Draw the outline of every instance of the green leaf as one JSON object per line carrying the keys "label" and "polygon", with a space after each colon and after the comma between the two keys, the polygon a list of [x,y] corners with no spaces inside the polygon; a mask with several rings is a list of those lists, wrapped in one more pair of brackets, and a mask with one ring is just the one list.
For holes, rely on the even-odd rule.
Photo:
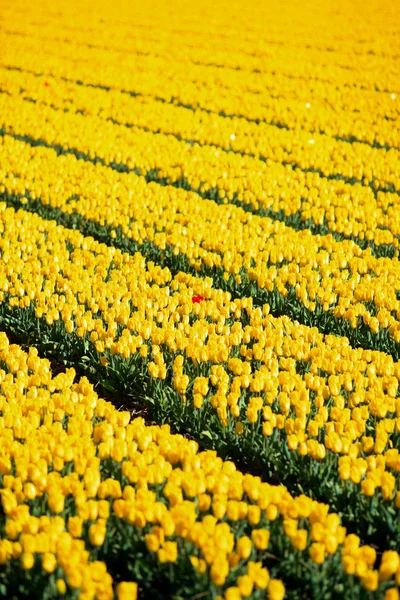
{"label": "green leaf", "polygon": [[206,437],[210,439],[211,440],[215,439],[214,438],[210,431],[206,430],[205,430],[200,433],[201,437]]}

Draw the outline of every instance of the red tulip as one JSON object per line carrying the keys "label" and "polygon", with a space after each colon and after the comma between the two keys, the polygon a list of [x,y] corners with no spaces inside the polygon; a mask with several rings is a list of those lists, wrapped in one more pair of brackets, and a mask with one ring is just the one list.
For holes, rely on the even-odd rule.
{"label": "red tulip", "polygon": [[192,297],[192,302],[195,303],[199,303],[205,299],[203,296],[199,295],[195,296]]}

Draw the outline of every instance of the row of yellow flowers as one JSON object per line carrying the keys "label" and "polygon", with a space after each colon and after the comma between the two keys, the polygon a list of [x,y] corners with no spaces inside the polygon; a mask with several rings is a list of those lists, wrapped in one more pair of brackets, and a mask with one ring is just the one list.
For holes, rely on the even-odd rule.
{"label": "row of yellow flowers", "polygon": [[[399,116],[396,94],[374,92],[367,92],[368,103],[365,98],[365,91],[360,89],[355,102],[338,101],[338,91],[333,85],[328,96],[319,97],[310,88],[310,81],[305,78],[298,80],[295,90],[285,89],[293,80],[280,81],[282,75],[242,73],[233,70],[195,65],[188,75],[186,59],[181,63],[174,61],[174,73],[168,70],[171,57],[143,56],[142,52],[138,55],[128,55],[130,59],[129,69],[132,73],[131,90],[151,100],[179,102],[198,109],[199,116],[206,120],[212,118],[219,123],[223,120],[214,118],[222,111],[229,115],[236,115],[242,119],[226,119],[226,124],[237,136],[231,148],[248,151],[251,143],[245,138],[251,135],[253,139],[270,138],[276,131],[268,123],[285,128],[306,130],[309,140],[314,139],[314,143],[326,143],[326,137],[319,137],[320,133],[335,137],[342,137],[348,140],[399,148],[398,128],[395,123]],[[12,67],[25,68],[37,73],[44,73],[50,88],[54,83],[52,77],[56,74],[69,77],[73,82],[81,79],[80,69],[86,67],[78,63],[74,79],[59,58],[60,67],[56,68],[50,63],[52,55],[34,54],[35,40],[23,39],[25,53],[18,57],[12,36],[3,36],[6,49],[1,58],[2,64]],[[83,49],[73,43],[54,40],[54,45],[58,52],[65,48],[66,53]],[[118,90],[119,73],[115,74],[116,80],[108,79],[106,84]],[[263,127],[257,127],[253,120],[260,120]],[[360,114],[360,105],[366,103],[365,109]],[[121,100],[130,103],[127,97],[125,93]],[[97,46],[90,53],[96,52],[96,61],[98,57]],[[230,139],[225,136],[224,143],[229,145]],[[306,89],[302,94],[298,92],[298,87]],[[127,55],[125,51],[122,56],[125,63]],[[109,53],[104,51],[105,58],[109,59]],[[259,152],[263,155],[263,147],[259,146]],[[243,94],[247,95],[243,104]],[[101,85],[104,81],[96,80]],[[206,116],[211,110],[211,117]],[[318,136],[313,138],[312,132]],[[21,43],[18,37],[16,43]]]}
{"label": "row of yellow flowers", "polygon": [[[233,150],[246,152],[263,158],[295,165],[303,169],[315,169],[325,176],[341,176],[352,179],[390,191],[400,189],[399,169],[400,159],[400,150],[396,149],[387,150],[372,147],[364,143],[349,143],[324,134],[312,133],[297,128],[288,130],[262,122],[258,127],[244,119],[236,119],[235,122],[227,121],[231,126],[231,132],[224,142]],[[227,113],[235,113],[216,96],[215,101]],[[156,72],[154,78],[154,96],[159,85],[159,78]],[[179,101],[185,104],[191,104],[190,98],[182,96]],[[130,135],[121,129],[119,134],[122,138]],[[194,90],[193,97],[199,98],[201,92]],[[147,81],[150,77],[145,69],[143,75]],[[35,71],[41,73],[42,69],[38,66]],[[131,76],[138,77],[135,69]],[[228,92],[227,103],[231,102]],[[101,72],[101,65],[96,70]],[[207,100],[207,107],[212,106]],[[63,116],[68,120],[68,114]],[[15,53],[14,46],[11,53]],[[91,117],[85,116],[89,121]],[[255,114],[254,109],[250,113]]]}
{"label": "row of yellow flowers", "polygon": [[[206,49],[203,43],[205,33],[209,31],[209,22],[206,30],[191,30],[179,32],[180,47],[171,44],[171,32],[166,29],[165,22],[151,23],[142,20],[136,15],[136,27],[135,36],[130,35],[132,30],[128,23],[121,24],[110,34],[109,29],[100,27],[98,22],[95,29],[82,20],[78,29],[75,25],[72,32],[70,24],[60,23],[57,15],[43,23],[31,21],[29,11],[24,12],[23,19],[12,9],[7,18],[7,32],[57,42],[66,42],[81,46],[128,53],[149,55],[166,58],[178,64],[189,61],[195,64],[217,64],[227,69],[238,68],[248,72],[256,70],[261,73],[275,71],[296,76],[303,75],[311,79],[321,77],[322,80],[331,79],[335,71],[340,74],[342,68],[352,72],[351,85],[363,85],[378,82],[383,86],[390,87],[397,83],[392,70],[395,65],[396,54],[370,53],[368,74],[363,69],[365,62],[365,54],[358,52],[354,46],[347,50],[337,48],[334,53],[329,54],[325,48],[320,48],[296,41],[283,39],[280,35],[281,48],[276,48],[277,40],[271,44],[269,40],[259,39],[254,49],[254,36],[246,36],[247,40],[240,40],[242,26],[231,32],[235,40],[235,50],[229,54],[231,45],[226,35],[215,35],[209,38]],[[314,66],[328,67],[322,76]],[[294,63],[301,64],[300,72],[294,70]],[[339,83],[348,82],[339,75]],[[312,71],[307,71],[310,67],[310,63],[314,63]],[[37,15],[36,7],[32,14]]]}
{"label": "row of yellow flowers", "polygon": [[[348,237],[353,236],[362,241],[373,241],[377,246],[390,244],[397,247],[400,233],[400,214],[397,208],[397,194],[382,191],[376,192],[369,186],[351,184],[323,177],[316,173],[308,173],[274,161],[261,161],[257,158],[223,150],[240,142],[243,132],[245,140],[253,140],[253,133],[260,135],[263,126],[237,119],[228,119],[214,114],[202,113],[160,102],[152,98],[144,97],[133,98],[127,94],[86,87],[54,78],[38,77],[30,73],[3,69],[0,73],[0,88],[14,96],[23,96],[37,102],[36,113],[42,113],[42,105],[105,118],[108,145],[120,144],[121,128],[112,127],[108,120],[131,125],[127,133],[126,144],[135,148],[134,155],[120,152],[119,162],[141,170],[144,175],[152,168],[158,170],[158,176],[173,184],[184,180],[194,190],[226,203],[233,201],[248,207],[253,211],[281,212],[285,217],[296,216],[298,227],[310,219],[312,224],[325,226],[327,230]],[[171,134],[177,137],[196,141],[197,145],[171,138]],[[59,119],[58,113],[54,110],[47,118]],[[5,116],[10,131],[13,122]],[[23,118],[25,105],[21,102],[20,109]],[[14,103],[11,97],[8,102],[14,111]],[[15,123],[15,130],[18,134],[22,130]],[[390,131],[397,131],[391,122]],[[103,124],[98,121],[98,130]]]}
{"label": "row of yellow flowers", "polygon": [[[81,57],[92,63],[109,62],[116,64],[122,59],[124,67],[128,68],[134,64],[143,70],[145,64],[161,72],[166,65],[170,80],[173,71],[179,77],[185,69],[189,79],[205,80],[210,83],[227,84],[230,88],[261,93],[263,99],[267,99],[266,88],[278,91],[281,96],[289,90],[297,96],[304,90],[294,91],[294,86],[306,88],[305,81],[309,82],[308,92],[315,90],[318,95],[327,91],[330,95],[329,99],[358,98],[361,103],[360,109],[372,109],[370,102],[373,98],[378,105],[380,96],[385,103],[384,93],[397,90],[396,55],[393,46],[371,52],[376,38],[369,39],[368,69],[365,69],[366,53],[360,45],[355,44],[344,49],[330,50],[312,47],[309,39],[292,44],[287,30],[280,34],[274,45],[253,34],[240,41],[241,31],[231,32],[234,42],[234,48],[228,35],[217,32],[212,36],[207,32],[207,48],[201,43],[205,31],[194,31],[192,26],[186,32],[181,28],[174,32],[166,30],[165,19],[158,24],[147,22],[142,31],[139,26],[140,18],[135,12],[135,18],[138,28],[132,37],[129,23],[120,24],[111,30],[98,23],[94,27],[85,20],[80,27],[57,23],[56,28],[47,14],[46,23],[33,23],[25,11],[22,21],[13,10],[5,19],[6,23],[3,39],[9,43],[20,43],[16,36],[24,38],[24,42],[32,47],[41,43],[41,50],[51,50],[57,46],[60,57],[69,58]],[[179,40],[179,45],[170,41],[174,36]],[[358,107],[353,102],[353,111]],[[381,105],[379,112],[384,113]],[[338,86],[343,88],[339,93]]]}
{"label": "row of yellow flowers", "polygon": [[[190,578],[192,592],[211,587],[212,597],[230,600],[261,597],[261,591],[271,600],[281,600],[285,594],[284,582],[270,576],[289,555],[317,565],[323,575],[325,567],[337,556],[335,578],[347,587],[342,590],[345,598],[352,576],[369,591],[385,592],[385,599],[397,600],[400,581],[400,557],[396,551],[385,551],[377,570],[375,549],[361,545],[356,535],[347,535],[337,515],[329,512],[329,507],[302,496],[293,498],[283,486],[272,486],[256,477],[240,473],[230,461],[223,461],[212,452],[199,452],[197,444],[178,435],[171,435],[168,427],[146,426],[142,419],[131,420],[128,412],[119,412],[109,403],[99,398],[85,377],[74,384],[75,372],[73,368],[54,377],[48,361],[40,358],[35,347],[26,352],[16,345],[11,345],[3,332],[0,336],[0,436],[2,451],[0,462],[1,527],[4,533],[0,542],[1,581],[9,593],[34,594],[38,584],[55,598],[79,591],[78,600],[114,598],[112,556],[124,542],[124,561],[133,573],[140,551],[155,572],[160,571],[169,580],[176,565],[181,564]],[[127,581],[115,586],[118,600],[134,600],[138,584]],[[7,574],[12,572],[19,579],[8,579]],[[285,571],[290,578],[290,561]],[[139,581],[145,587],[151,581]]]}
{"label": "row of yellow flowers", "polygon": [[[384,333],[396,343],[400,342],[400,301],[398,297],[400,277],[400,264],[397,258],[374,258],[369,250],[362,251],[353,241],[334,241],[331,236],[312,236],[309,231],[295,231],[282,223],[247,213],[233,205],[218,206],[214,201],[202,200],[197,194],[169,186],[165,187],[153,183],[147,184],[143,178],[79,160],[72,155],[58,156],[54,150],[47,148],[36,148],[7,136],[0,139],[2,151],[0,160],[1,170],[0,192],[25,196],[24,203],[39,197],[42,203],[57,207],[70,214],[78,214],[98,224],[120,229],[126,238],[142,244],[149,244],[163,252],[169,246],[177,258],[186,257],[192,266],[200,271],[205,268],[220,270],[233,288],[250,279],[255,285],[254,293],[264,289],[287,297],[291,289],[301,306],[310,311],[321,310],[330,316],[334,323],[349,322],[356,333],[359,326],[367,326],[371,336]],[[76,135],[72,127],[59,133],[67,148],[67,139]],[[52,131],[40,135],[52,140]],[[108,141],[106,136],[103,141],[105,154]],[[82,143],[83,150],[92,151]],[[381,347],[385,350],[384,340]]]}
{"label": "row of yellow flowers", "polygon": [[[319,470],[328,478],[320,484],[321,490],[334,487],[337,504],[345,512],[345,495],[352,492],[355,509],[359,504],[371,511],[365,518],[372,521],[377,534],[398,536],[395,514],[400,507],[400,458],[397,446],[400,429],[399,379],[400,365],[387,354],[351,348],[347,339],[321,335],[316,328],[302,326],[286,317],[276,318],[269,315],[269,306],[253,308],[251,297],[231,300],[231,294],[213,287],[211,279],[200,279],[181,272],[173,277],[169,271],[146,261],[139,253],[132,256],[24,211],[16,211],[1,204],[1,227],[0,298],[5,322],[14,314],[13,322],[26,323],[25,314],[30,307],[32,320],[42,320],[49,326],[62,325],[49,341],[57,344],[65,355],[74,344],[68,337],[81,339],[94,364],[105,368],[106,377],[116,372],[123,387],[123,364],[131,364],[131,379],[125,382],[127,389],[133,380],[151,380],[159,402],[167,396],[166,412],[185,420],[184,426],[198,421],[207,429],[250,441],[258,458],[266,464],[274,451],[277,456],[276,470],[283,474],[284,450],[292,452],[288,480],[296,475],[306,483]],[[300,457],[309,457],[311,466],[307,467]],[[375,502],[377,498],[385,500],[385,508]],[[380,523],[382,509],[387,522]]]}
{"label": "row of yellow flowers", "polygon": [[[24,0],[0,1],[0,197],[0,282],[0,326],[39,348],[25,352],[0,333],[0,596],[75,600],[155,598],[230,600],[245,599],[400,600],[400,287],[399,236],[400,144],[396,4],[391,0],[359,0],[328,5],[290,0],[282,4],[212,0],[137,3],[82,0],[41,0],[29,7]],[[100,399],[87,379],[68,369],[53,378],[49,362],[38,357],[42,351],[78,369],[115,398],[123,393],[125,406],[145,407],[148,418],[194,438],[208,451],[164,426],[150,426]]]}
{"label": "row of yellow flowers", "polygon": [[[105,0],[100,0],[98,13],[93,13],[91,22],[86,16],[92,12],[90,2],[86,0],[81,4],[81,13],[76,15],[75,6],[65,0],[60,0],[59,11],[51,11],[51,1],[43,0],[34,7],[25,7],[23,0],[17,0],[12,6],[2,1],[2,6],[7,24],[12,25],[11,20],[33,27],[57,25],[67,39],[76,39],[71,34],[71,29],[79,40],[82,33],[93,32],[93,36],[102,36],[111,46],[123,34],[128,43],[133,43],[133,29],[140,40],[144,37],[144,27],[148,31],[150,39],[156,39],[156,35],[166,42],[177,37],[185,48],[192,35],[195,45],[201,46],[201,38],[206,32],[210,33],[210,47],[219,43],[225,46],[251,50],[254,55],[262,54],[279,40],[286,43],[286,48],[300,48],[323,51],[343,55],[353,49],[355,57],[347,56],[354,63],[359,56],[371,55],[371,65],[375,64],[376,57],[397,58],[397,48],[391,37],[397,30],[397,24],[390,16],[396,14],[397,4],[389,0],[382,2],[370,0],[368,13],[357,13],[362,4],[361,0],[355,0],[354,5],[340,4],[330,12],[331,22],[323,23],[313,1],[306,4],[299,10],[292,10],[298,5],[292,0],[282,8],[267,2],[259,8],[258,19],[254,19],[253,4],[244,6],[239,19],[235,9],[226,1],[215,4],[205,2],[201,7],[189,7],[184,3],[178,4],[182,21],[165,21],[173,13],[174,7],[155,0],[150,7],[141,5],[133,7],[127,0],[121,1],[121,13],[116,13]],[[202,6],[213,7],[213,13],[208,20],[200,18]],[[353,18],[356,13],[359,17],[356,28]],[[331,54],[331,61],[336,64],[335,55]],[[264,35],[255,38],[262,31]],[[291,20],[287,20],[288,15],[292,16]],[[375,20],[369,18],[372,13]],[[307,26],[306,19],[311,21]]]}

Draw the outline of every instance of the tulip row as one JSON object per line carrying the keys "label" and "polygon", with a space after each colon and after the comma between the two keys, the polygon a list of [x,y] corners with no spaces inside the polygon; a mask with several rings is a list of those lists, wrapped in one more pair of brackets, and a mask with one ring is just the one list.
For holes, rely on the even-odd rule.
{"label": "tulip row", "polygon": [[[13,96],[4,101],[14,109],[13,97],[22,96],[37,103],[36,112],[40,114],[42,105],[106,119],[107,140],[110,145],[122,129],[110,127],[110,121],[129,125],[127,142],[130,148],[135,147],[134,160],[127,153],[120,158],[123,165],[140,171],[149,179],[186,187],[220,203],[234,203],[253,213],[283,220],[289,225],[298,229],[308,228],[314,233],[331,233],[339,239],[352,237],[362,248],[372,244],[375,255],[393,255],[398,245],[400,232],[400,214],[397,208],[397,194],[372,190],[369,186],[355,185],[322,177],[317,173],[308,173],[277,162],[262,161],[257,158],[228,150],[232,127],[237,130],[235,123],[216,115],[194,112],[190,109],[174,106],[143,97],[135,98],[124,94],[73,84],[52,78],[49,83],[46,78],[11,70],[2,70],[0,74],[0,88]],[[249,123],[249,128],[259,131],[261,126]],[[18,134],[22,130],[16,123],[15,130]],[[57,111],[53,111],[54,120],[58,118]],[[13,122],[4,117],[10,127]],[[44,134],[39,130],[36,135],[40,137]]]}
{"label": "tulip row", "polygon": [[162,266],[212,276],[219,287],[229,290],[235,297],[252,296],[258,304],[268,302],[274,315],[286,313],[291,317],[325,332],[348,336],[352,344],[388,352],[398,359],[400,336],[399,259],[374,258],[369,250],[363,251],[352,241],[337,242],[330,236],[313,236],[307,231],[295,231],[280,222],[250,214],[233,205],[219,206],[213,201],[199,199],[199,195],[173,187],[147,183],[143,177],[77,159],[73,153],[60,156],[51,148],[34,148],[9,136],[2,136],[1,141],[2,153],[0,191],[12,204],[15,200],[40,211],[47,205],[61,209],[59,213],[67,226],[82,226],[82,218],[89,221],[90,228],[85,232],[97,236],[104,226],[108,227],[107,239],[114,244],[148,253]]}
{"label": "tulip row", "polygon": [[[231,127],[230,137],[224,138],[224,144],[232,150],[244,152],[263,159],[287,163],[304,170],[316,171],[322,175],[333,178],[341,178],[351,182],[360,182],[373,188],[392,192],[400,190],[400,180],[398,175],[400,160],[400,150],[396,149],[387,150],[379,148],[374,148],[367,144],[357,142],[351,143],[322,134],[293,129],[291,130],[266,123],[249,123],[244,119],[225,119]],[[122,143],[131,133],[115,126],[111,131],[118,132]],[[179,103],[192,106],[189,98],[180,98]],[[219,106],[223,107],[223,99],[216,96],[215,100]],[[156,74],[154,78],[154,87],[159,86],[159,78]],[[223,113],[232,113],[227,106],[223,108]],[[89,123],[93,118],[86,114],[85,118]],[[69,120],[69,115],[63,113],[63,118]],[[198,90],[193,95],[198,98],[200,94]],[[146,70],[142,77],[149,78]],[[228,93],[228,103],[232,99]],[[211,106],[208,100],[206,106]]]}
{"label": "tulip row", "polygon": [[389,355],[351,348],[345,338],[326,337],[285,317],[270,317],[268,305],[254,308],[250,297],[232,300],[230,294],[212,286],[212,279],[200,279],[181,272],[175,275],[147,261],[138,253],[132,256],[30,213],[7,208],[1,205],[0,313],[3,324],[47,348],[53,348],[65,360],[76,361],[112,393],[124,392],[147,404],[159,420],[166,421],[219,449],[240,457],[244,450],[269,475],[287,484],[292,491],[308,490],[319,499],[328,500],[359,533],[387,546],[400,544],[400,532],[396,515],[400,505],[400,457],[397,449],[400,430],[399,378],[400,366]]}
{"label": "tulip row", "polygon": [[[0,326],[30,350],[25,352],[0,333],[0,597],[89,600],[152,598],[231,600],[245,599],[400,600],[400,210],[400,153],[395,5],[392,0],[340,2],[331,10],[312,2],[240,6],[229,1],[118,3],[118,10],[104,0],[57,1],[41,0],[31,7],[23,0],[0,3]],[[159,424],[150,426],[99,398],[92,384],[114,400]],[[40,355],[56,359],[57,377]]]}
{"label": "tulip row", "polygon": [[[229,54],[226,37],[220,38],[213,36],[205,49],[203,43],[205,31],[179,32],[180,48],[170,43],[169,33],[165,28],[165,24],[151,27],[146,22],[146,31],[141,30],[140,18],[136,22],[138,30],[133,38],[129,26],[118,27],[114,35],[110,35],[110,31],[97,26],[88,28],[83,24],[82,28],[65,28],[57,22],[57,30],[55,31],[54,22],[39,23],[29,22],[25,19],[19,20],[12,14],[6,28],[7,33],[42,39],[53,42],[67,42],[85,49],[90,48],[143,55],[150,55],[155,58],[162,57],[178,64],[189,61],[195,64],[213,65],[217,64],[226,69],[238,69],[249,72],[263,73],[277,70],[290,76],[327,79],[332,79],[335,73],[339,74],[338,81],[343,84],[349,80],[343,76],[343,69],[350,71],[352,76],[351,83],[358,86],[378,83],[383,86],[390,87],[397,84],[390,67],[395,66],[395,56],[373,54],[370,59],[368,74],[363,71],[365,55],[338,50],[330,56],[325,50],[307,45],[286,43],[278,50],[269,41],[259,40],[258,49],[254,49],[254,38],[248,42],[235,39],[235,49]],[[300,72],[293,69],[294,65],[301,64]],[[321,66],[321,74],[315,67],[316,63]],[[231,33],[235,36],[240,35],[240,30]],[[326,67],[322,77],[322,67]],[[375,78],[370,77],[375,70]],[[310,70],[310,62],[314,68]]]}
{"label": "tulip row", "polygon": [[[270,88],[272,82],[276,83],[276,76],[265,77],[263,92],[259,90],[260,81],[255,80],[259,85],[252,85],[251,77],[246,76],[241,87],[236,81],[238,72],[222,71],[214,68],[215,73],[203,67],[194,81],[188,81],[184,63],[182,67],[180,88],[175,71],[173,82],[168,74],[168,59],[137,55],[135,62],[134,92],[142,98],[162,103],[169,102],[173,91],[174,102],[191,107],[191,111],[206,120],[222,121],[223,117],[216,119],[219,115],[233,115],[237,118],[225,118],[225,126],[236,132],[236,139],[232,147],[238,150],[249,150],[260,137],[267,138],[276,132],[270,125],[290,130],[297,129],[318,134],[313,143],[326,142],[327,138],[318,136],[324,134],[338,141],[361,142],[377,148],[399,148],[400,143],[396,121],[398,117],[396,99],[387,94],[384,113],[381,94],[377,96],[377,106],[370,106],[360,114],[359,108],[351,110],[342,103],[326,104],[326,98],[317,99],[308,89],[307,99],[294,97],[289,93],[282,97],[282,90],[265,92],[265,87]],[[71,76],[62,64],[61,70],[49,65],[47,74],[43,55],[23,54],[18,60],[13,46],[12,51],[4,53],[1,58],[2,63],[10,67],[26,68],[42,74],[48,79],[50,88],[54,73]],[[120,100],[129,104],[129,94],[124,93]],[[155,83],[150,87],[148,75],[151,71]],[[247,94],[246,106],[241,101],[243,92]],[[263,155],[263,146],[257,145],[260,154]],[[81,79],[77,71],[75,80]],[[224,138],[225,143],[229,140],[229,136]],[[256,127],[257,122],[261,124],[261,128]],[[208,85],[204,89],[204,79]],[[388,114],[393,114],[389,121]]]}
{"label": "tulip row", "polygon": [[[57,68],[63,68],[60,62],[83,60],[101,66],[103,75],[110,76],[105,67],[123,60],[125,75],[114,73],[114,80],[128,82],[134,68],[157,70],[169,79],[170,92],[175,89],[172,81],[176,75],[180,91],[184,92],[188,82],[208,82],[220,96],[222,89],[228,88],[236,96],[237,92],[256,93],[260,98],[248,98],[255,108],[269,99],[265,88],[280,96],[288,94],[309,99],[312,92],[331,100],[345,99],[342,107],[330,103],[335,111],[345,108],[357,112],[357,99],[362,103],[358,107],[368,118],[375,119],[374,111],[377,107],[377,114],[384,115],[384,106],[380,104],[379,99],[388,107],[392,116],[391,90],[397,91],[396,57],[369,55],[369,70],[359,69],[359,63],[364,64],[366,57],[364,53],[348,52],[344,55],[354,63],[348,66],[338,52],[327,55],[326,51],[288,46],[285,31],[285,39],[281,46],[269,49],[260,56],[249,48],[241,50],[226,47],[226,37],[222,42],[226,48],[221,49],[221,41],[212,38],[206,49],[195,43],[192,30],[186,41],[180,31],[179,46],[172,45],[167,32],[155,29],[151,34],[148,27],[134,36],[125,36],[123,40],[115,43],[114,38],[105,42],[98,37],[99,28],[81,34],[74,28],[73,32],[56,28],[30,25],[14,19],[0,33],[5,45],[15,45],[15,59],[20,47],[33,50],[40,47],[42,60],[58,54]],[[251,104],[242,107],[237,102],[236,107],[246,116],[253,116],[249,110]],[[90,81],[99,81],[94,73],[87,71]],[[316,65],[316,54],[322,59],[320,65]],[[162,80],[160,89],[165,90]],[[362,132],[369,138],[367,131]]]}
{"label": "tulip row", "polygon": [[[338,593],[349,599],[363,588],[389,600],[397,597],[400,583],[400,555],[395,551],[384,551],[378,569],[376,551],[370,546],[361,546],[359,537],[347,534],[337,514],[329,512],[329,507],[304,496],[292,497],[285,487],[263,483],[259,477],[241,474],[230,461],[223,461],[212,451],[200,452],[196,443],[170,433],[168,426],[146,426],[141,418],[131,420],[129,412],[120,412],[109,403],[99,398],[85,377],[74,383],[75,370],[69,369],[53,377],[48,360],[40,358],[35,347],[26,352],[16,345],[10,345],[6,335],[0,333],[0,383],[1,429],[0,490],[1,504],[0,579],[3,595],[24,598],[41,593],[48,598],[67,597],[135,600],[138,583],[149,595],[153,585],[163,585],[172,592],[188,595],[210,593],[210,598],[230,600],[267,597],[271,600],[282,600],[285,594],[285,584],[276,574],[288,581],[287,592],[297,583],[305,593],[312,590],[313,598],[329,598]],[[114,586],[113,576],[122,574],[118,557],[123,552],[125,581]],[[334,571],[336,577],[333,592],[329,578]]]}
{"label": "tulip row", "polygon": [[[74,5],[61,0],[59,12],[49,10],[49,5],[44,1],[34,7],[26,7],[23,0],[16,0],[12,6],[4,2],[2,14],[9,30],[17,23],[20,31],[33,32],[39,26],[54,37],[56,29],[68,39],[84,41],[95,40],[113,48],[115,41],[126,42],[129,48],[136,37],[140,40],[138,48],[149,38],[157,43],[164,40],[165,48],[174,58],[181,56],[174,48],[176,38],[181,41],[182,47],[204,48],[204,36],[209,35],[209,47],[213,49],[234,48],[238,51],[260,57],[272,53],[273,45],[279,45],[278,52],[295,48],[301,51],[321,51],[320,61],[325,63],[330,56],[330,63],[351,67],[365,65],[357,58],[368,56],[373,67],[381,57],[389,59],[379,65],[387,68],[390,60],[397,58],[397,45],[391,37],[397,33],[396,23],[397,3],[372,1],[368,4],[373,20],[359,10],[360,0],[351,7],[341,3],[329,15],[329,21],[323,22],[313,3],[305,4],[299,12],[295,3],[289,1],[283,8],[269,3],[259,7],[256,20],[252,4],[244,6],[239,19],[229,3],[210,4],[213,10],[212,18],[205,20],[185,4],[180,5],[179,22],[173,20],[174,7],[160,2],[153,3],[149,20],[149,8],[141,5],[133,7],[127,2],[121,3],[121,12],[116,13],[107,3],[99,4],[99,13],[93,13],[90,3],[82,3],[80,7],[82,18],[77,20]],[[357,28],[354,27],[354,14],[358,15]],[[135,38],[132,34],[132,21],[135,26]]]}

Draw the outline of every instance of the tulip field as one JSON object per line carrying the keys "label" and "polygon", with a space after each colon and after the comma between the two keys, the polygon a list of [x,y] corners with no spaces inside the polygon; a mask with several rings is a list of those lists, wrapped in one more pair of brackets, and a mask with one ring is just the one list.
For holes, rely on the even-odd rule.
{"label": "tulip field", "polygon": [[396,0],[341,0],[337,3],[206,0],[161,2],[66,0],[0,0],[0,597],[9,600],[400,600],[400,9]]}

